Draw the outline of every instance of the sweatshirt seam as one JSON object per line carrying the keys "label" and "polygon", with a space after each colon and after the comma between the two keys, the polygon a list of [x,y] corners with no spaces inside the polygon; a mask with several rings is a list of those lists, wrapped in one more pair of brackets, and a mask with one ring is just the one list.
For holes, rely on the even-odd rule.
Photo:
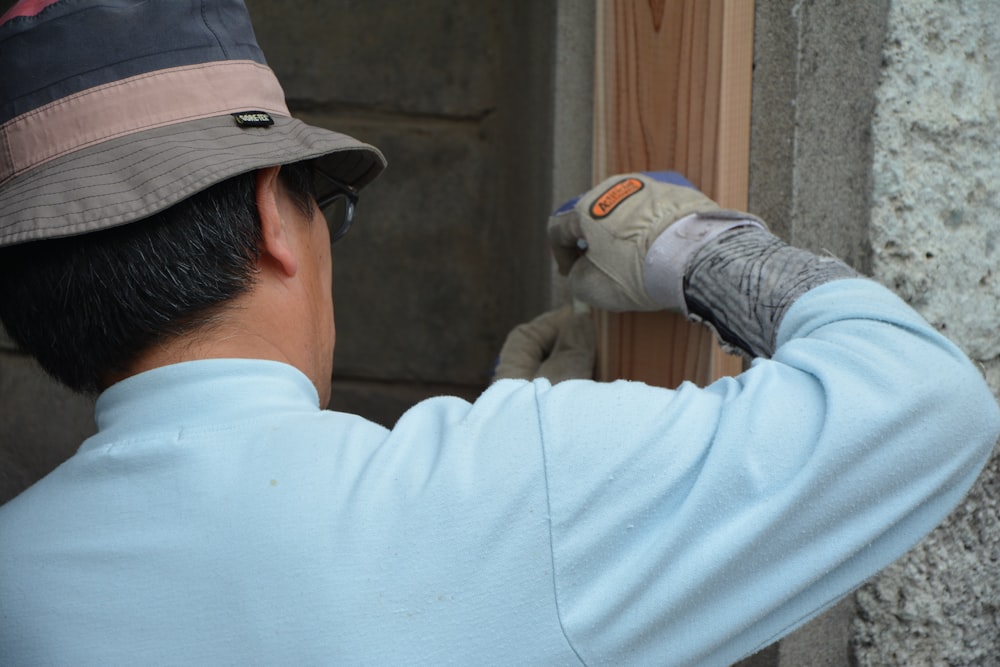
{"label": "sweatshirt seam", "polygon": [[536,416],[541,450],[547,515],[552,587],[553,599],[561,632],[567,645],[582,665],[587,665],[574,643],[570,638],[564,623],[556,574],[556,561],[554,545],[552,506],[550,492],[548,469],[549,469],[546,444],[546,439],[539,402],[538,383],[534,383]]}

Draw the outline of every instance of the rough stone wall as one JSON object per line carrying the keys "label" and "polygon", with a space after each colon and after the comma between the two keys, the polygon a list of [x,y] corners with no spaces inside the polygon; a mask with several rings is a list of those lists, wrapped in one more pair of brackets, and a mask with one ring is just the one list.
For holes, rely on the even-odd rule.
{"label": "rough stone wall", "polygon": [[[898,0],[892,4],[874,124],[873,201],[870,231],[873,276],[896,291],[981,364],[994,391],[1000,390],[1000,337],[997,333],[1000,304],[997,243],[1000,236],[1000,126],[997,107],[1000,78],[1000,14],[993,0]],[[963,504],[934,533],[857,594],[858,614],[853,625],[853,651],[858,665],[1000,665],[1000,506],[1000,462],[995,457]]]}

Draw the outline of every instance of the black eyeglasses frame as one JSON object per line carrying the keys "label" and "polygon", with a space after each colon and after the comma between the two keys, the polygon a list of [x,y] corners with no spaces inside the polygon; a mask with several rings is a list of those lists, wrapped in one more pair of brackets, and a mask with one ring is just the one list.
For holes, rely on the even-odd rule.
{"label": "black eyeglasses frame", "polygon": [[[330,231],[330,241],[331,245],[345,236],[352,226],[359,195],[359,190],[331,176],[318,168],[314,168],[314,174],[335,187],[333,191],[322,196],[317,195],[316,200],[317,205],[324,214]],[[333,225],[335,221],[331,221],[326,214],[328,208],[340,199],[345,201],[345,209],[343,217],[338,227],[334,230]],[[317,193],[321,192],[321,188],[317,188]]]}

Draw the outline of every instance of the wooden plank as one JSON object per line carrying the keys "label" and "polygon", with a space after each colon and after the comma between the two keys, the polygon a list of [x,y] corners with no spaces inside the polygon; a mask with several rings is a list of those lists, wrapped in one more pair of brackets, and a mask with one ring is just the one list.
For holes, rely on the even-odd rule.
{"label": "wooden plank", "polygon": [[[747,207],[754,0],[598,0],[595,88],[594,183],[620,172],[669,169],[683,173],[693,184],[724,207],[742,209]],[[722,352],[707,329],[671,313],[598,313],[598,379],[627,378],[673,388],[685,379],[701,384],[742,371],[742,359]]]}

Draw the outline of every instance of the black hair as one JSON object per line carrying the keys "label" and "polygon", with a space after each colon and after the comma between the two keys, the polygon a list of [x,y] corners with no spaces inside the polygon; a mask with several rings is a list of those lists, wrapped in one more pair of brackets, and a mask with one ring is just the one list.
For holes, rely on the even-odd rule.
{"label": "black hair", "polygon": [[[227,302],[254,286],[262,234],[255,199],[255,173],[251,172],[227,179],[141,221],[78,236],[31,242],[0,249],[0,318],[14,342],[37,360],[45,371],[75,391],[94,393],[103,388],[111,377],[125,373],[143,352],[164,341],[212,325]],[[314,205],[311,162],[283,166],[278,174],[294,204],[309,216]]]}

